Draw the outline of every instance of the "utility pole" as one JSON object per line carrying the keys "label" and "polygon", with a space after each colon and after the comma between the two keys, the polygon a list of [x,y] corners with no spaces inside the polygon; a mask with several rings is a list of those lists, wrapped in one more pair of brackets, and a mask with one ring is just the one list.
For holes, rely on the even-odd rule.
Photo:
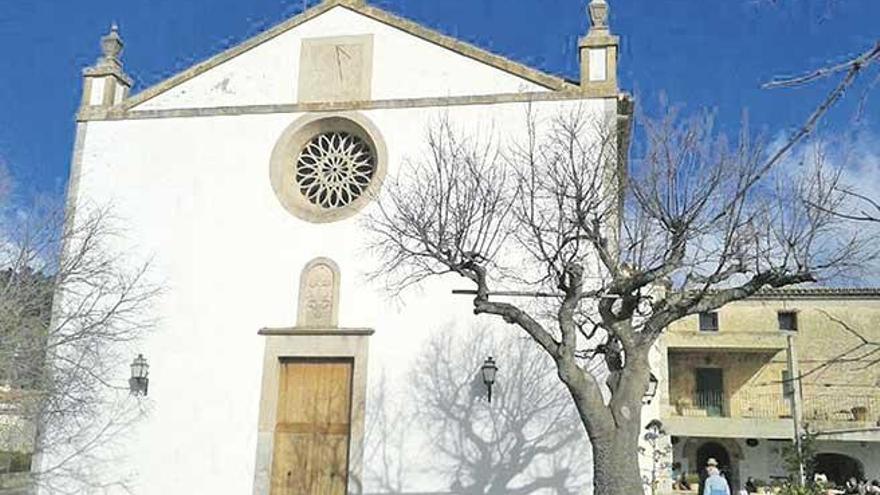
{"label": "utility pole", "polygon": [[787,364],[789,376],[788,379],[791,386],[789,396],[793,426],[794,441],[798,458],[799,470],[798,482],[800,486],[805,486],[805,471],[802,457],[803,453],[802,448],[802,419],[801,417],[802,403],[800,380],[796,350],[793,333],[789,333],[786,338],[787,340]]}

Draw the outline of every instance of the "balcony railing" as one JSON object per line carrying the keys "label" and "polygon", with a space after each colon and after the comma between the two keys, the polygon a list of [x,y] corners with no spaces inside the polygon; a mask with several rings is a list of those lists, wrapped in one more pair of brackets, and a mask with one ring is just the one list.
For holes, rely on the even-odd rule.
{"label": "balcony railing", "polygon": [[699,392],[690,397],[682,397],[672,401],[676,414],[681,416],[696,417],[721,417],[730,415],[730,405],[728,400],[722,392]]}
{"label": "balcony railing", "polygon": [[[780,419],[791,418],[791,410],[789,400],[780,393],[773,394],[764,392],[741,391],[729,397],[720,392],[702,392],[687,396],[673,397],[671,401],[672,413],[677,416],[694,417],[718,417]],[[880,426],[880,396],[831,394],[812,395],[807,393],[804,398],[802,415],[804,422],[812,425],[818,429],[876,426]]]}
{"label": "balcony railing", "polygon": [[743,391],[735,395],[735,409],[738,417],[749,418],[778,419],[792,417],[790,403],[787,397],[783,397],[779,392],[775,394],[764,392]]}

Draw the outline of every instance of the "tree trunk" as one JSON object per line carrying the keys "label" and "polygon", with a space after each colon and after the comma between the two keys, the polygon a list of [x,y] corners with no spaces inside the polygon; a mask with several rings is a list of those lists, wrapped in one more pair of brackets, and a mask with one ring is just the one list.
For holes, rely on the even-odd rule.
{"label": "tree trunk", "polygon": [[600,392],[595,377],[588,375],[568,359],[559,359],[557,363],[560,378],[569,390],[590,441],[593,455],[593,495],[642,495],[644,491],[639,464],[639,438],[641,431],[641,402],[648,376],[647,352],[631,352],[627,373],[622,374],[616,390],[616,395],[607,405]]}
{"label": "tree trunk", "polygon": [[629,425],[614,430],[613,434],[606,438],[591,438],[593,458],[593,495],[642,495],[644,491],[644,486],[639,466],[638,443],[638,421],[635,421],[636,429]]}

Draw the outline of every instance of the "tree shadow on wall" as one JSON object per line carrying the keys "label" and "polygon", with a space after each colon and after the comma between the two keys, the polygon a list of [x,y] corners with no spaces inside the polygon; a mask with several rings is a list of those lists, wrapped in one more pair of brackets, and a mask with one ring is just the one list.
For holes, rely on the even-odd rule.
{"label": "tree shadow on wall", "polygon": [[[440,480],[452,494],[521,494],[544,493],[571,494],[583,491],[589,480],[589,452],[584,433],[565,390],[560,385],[551,366],[531,341],[510,336],[493,340],[487,329],[476,329],[460,335],[442,330],[435,333],[408,374],[403,396],[395,401],[384,378],[373,392],[368,410],[367,445],[365,471],[369,492],[400,493],[424,489],[425,479]],[[481,364],[490,355],[495,357],[499,367],[491,404],[487,399],[486,389],[479,372]],[[417,458],[429,458],[430,466],[417,465]]]}

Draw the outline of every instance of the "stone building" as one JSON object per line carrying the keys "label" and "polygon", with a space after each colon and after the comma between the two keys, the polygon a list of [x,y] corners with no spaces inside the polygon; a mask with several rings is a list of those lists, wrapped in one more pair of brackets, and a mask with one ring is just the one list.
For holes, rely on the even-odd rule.
{"label": "stone building", "polygon": [[[666,386],[661,387],[661,419],[673,441],[673,460],[689,473],[702,468],[710,456],[717,459],[735,485],[741,485],[750,476],[765,482],[787,478],[781,454],[793,437],[794,425],[791,405],[794,398],[797,412],[805,429],[816,435],[817,471],[838,482],[853,476],[880,479],[880,367],[876,364],[880,329],[880,290],[870,289],[791,288],[765,291],[749,299],[729,304],[718,311],[687,318],[675,323],[661,341]],[[802,377],[800,383],[791,379],[788,362],[789,342],[794,360],[794,372]]]}
{"label": "stone building", "polygon": [[[610,33],[605,0],[590,2],[590,31],[579,41],[581,79],[572,81],[536,70],[433,31],[358,0],[325,0],[307,11],[150,88],[134,91],[121,63],[122,39],[116,28],[102,40],[103,56],[85,72],[68,196],[70,207],[79,217],[93,207],[110,204],[127,225],[114,248],[134,258],[152,259],[151,277],[165,289],[156,309],[159,326],[140,347],[150,365],[149,414],[125,439],[114,467],[134,493],[313,493],[296,483],[315,481],[326,494],[374,492],[368,475],[383,459],[365,454],[371,391],[384,380],[404,380],[433,334],[474,325],[469,302],[450,293],[462,283],[454,279],[436,280],[407,295],[402,305],[364,275],[376,264],[359,221],[373,207],[384,182],[399,180],[402,164],[424,152],[426,130],[443,118],[473,136],[491,129],[507,139],[525,131],[527,111],[545,118],[575,110],[612,127],[626,141],[632,104],[617,84],[617,37]],[[438,453],[429,451],[408,451],[404,457],[424,467],[406,485],[417,492],[447,492],[464,482],[437,475]],[[419,425],[409,425],[408,437],[429,436]],[[305,416],[297,404],[325,404]],[[321,435],[319,445],[299,439]],[[466,365],[476,373],[483,359]],[[413,402],[405,395],[395,403]]]}
{"label": "stone building", "polygon": [[27,492],[29,472],[31,468],[36,433],[35,420],[39,394],[44,381],[46,330],[50,319],[53,286],[49,279],[31,271],[24,270],[16,273],[9,269],[0,272],[0,284],[3,288],[0,304],[0,495],[21,495]]}
{"label": "stone building", "polygon": [[7,495],[24,495],[28,493],[29,481],[28,474],[31,468],[35,431],[33,422],[24,417],[20,410],[28,403],[28,391],[7,383],[0,382],[0,494]]}

